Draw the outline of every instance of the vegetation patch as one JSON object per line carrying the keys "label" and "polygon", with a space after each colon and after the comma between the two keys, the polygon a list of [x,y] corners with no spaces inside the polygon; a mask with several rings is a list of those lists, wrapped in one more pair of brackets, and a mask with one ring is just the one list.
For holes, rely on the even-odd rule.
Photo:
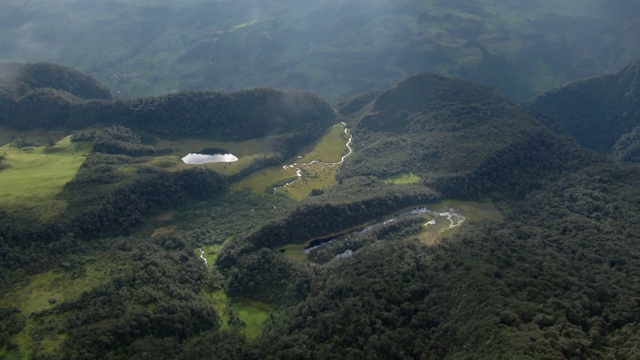
{"label": "vegetation patch", "polygon": [[48,144],[56,140],[61,139],[65,136],[65,130],[52,130],[36,129],[25,131],[21,131],[7,128],[7,127],[0,126],[0,146],[3,146],[13,142],[24,140],[30,143],[40,144],[41,145]]}
{"label": "vegetation patch", "polygon": [[383,179],[385,181],[396,184],[407,184],[416,183],[420,182],[421,178],[415,174],[411,172],[404,172],[398,174],[387,177]]}
{"label": "vegetation patch", "polygon": [[[269,158],[275,155],[275,151],[271,146],[282,136],[270,136],[246,141],[230,142],[214,141],[203,139],[192,138],[172,139],[158,139],[153,146],[163,155],[151,157],[144,163],[132,166],[133,168],[146,167],[156,168],[157,170],[176,171],[182,170],[196,166],[213,170],[225,175],[233,175],[238,173],[258,160]],[[218,148],[227,150],[239,159],[234,162],[224,162],[193,165],[186,164],[180,159],[190,153],[198,153],[202,149]]]}
{"label": "vegetation patch", "polygon": [[[56,330],[43,332],[42,328],[55,329],[61,329],[64,322],[64,316],[49,313],[44,315],[38,315],[43,311],[54,307],[63,302],[71,301],[77,298],[84,292],[89,291],[108,280],[113,274],[113,270],[122,266],[119,262],[114,262],[114,258],[106,255],[102,258],[84,265],[77,264],[72,259],[61,263],[59,268],[31,276],[28,280],[16,286],[0,298],[0,306],[14,306],[20,309],[20,314],[26,321],[25,326],[22,331],[14,336],[13,342],[17,345],[17,349],[10,350],[6,349],[0,350],[0,358],[28,358],[33,352],[52,354],[59,352],[66,335]],[[82,260],[87,261],[88,257]]]}
{"label": "vegetation patch", "polygon": [[244,334],[250,339],[257,337],[262,331],[262,325],[269,316],[275,312],[275,308],[268,304],[262,302],[245,299],[232,302],[232,308],[244,325]]}
{"label": "vegetation patch", "polygon": [[255,173],[232,186],[235,190],[250,189],[254,194],[270,193],[274,191],[297,200],[303,200],[313,189],[322,189],[335,184],[337,171],[344,157],[351,153],[351,149],[346,145],[349,141],[351,135],[346,132],[344,124],[336,124],[316,143],[306,148],[295,158],[289,160],[285,166],[267,168]]}
{"label": "vegetation patch", "polygon": [[438,215],[431,215],[428,222],[423,225],[423,231],[416,235],[419,240],[428,245],[432,245],[438,243],[442,238],[452,236],[460,230],[461,226],[455,226],[457,219],[453,219],[453,223],[446,215],[440,215],[451,211],[463,216],[465,225],[474,224],[480,224],[486,222],[500,222],[504,220],[502,213],[497,209],[493,203],[488,202],[456,201],[444,201],[434,206],[428,207]]}
{"label": "vegetation patch", "polygon": [[221,329],[225,329],[230,326],[230,322],[229,299],[227,295],[224,290],[215,290],[217,291],[205,292],[203,295],[207,303],[214,307],[218,314],[220,318],[221,324]]}
{"label": "vegetation patch", "polygon": [[0,154],[4,154],[3,164],[7,166],[0,172],[0,206],[8,210],[25,209],[32,214],[48,217],[61,213],[66,207],[66,201],[56,199],[56,194],[62,191],[65,184],[73,178],[90,150],[91,144],[87,142],[71,142],[69,135],[53,146],[19,147],[9,144],[0,148]]}
{"label": "vegetation patch", "polygon": [[207,265],[212,266],[218,258],[220,248],[223,246],[220,242],[219,244],[205,245],[200,248],[196,249],[197,255],[206,260]]}
{"label": "vegetation patch", "polygon": [[307,244],[288,244],[278,249],[279,253],[283,254],[286,257],[298,263],[305,263],[309,262],[309,258],[307,256],[304,251]]}
{"label": "vegetation patch", "polygon": [[177,230],[177,226],[173,225],[169,225],[171,226],[167,226],[159,227],[154,229],[150,236],[153,237],[164,235],[166,235],[174,232]]}

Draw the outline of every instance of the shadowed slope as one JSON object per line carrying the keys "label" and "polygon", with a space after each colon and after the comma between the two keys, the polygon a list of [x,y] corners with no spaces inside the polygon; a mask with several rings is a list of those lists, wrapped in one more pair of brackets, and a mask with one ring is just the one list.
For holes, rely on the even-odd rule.
{"label": "shadowed slope", "polygon": [[571,83],[567,85],[544,93],[524,105],[524,108],[535,113],[543,123],[563,133],[571,135],[583,146],[605,153],[611,152],[612,148],[622,135],[631,131],[640,123],[640,60],[628,66],[616,74],[611,74]]}

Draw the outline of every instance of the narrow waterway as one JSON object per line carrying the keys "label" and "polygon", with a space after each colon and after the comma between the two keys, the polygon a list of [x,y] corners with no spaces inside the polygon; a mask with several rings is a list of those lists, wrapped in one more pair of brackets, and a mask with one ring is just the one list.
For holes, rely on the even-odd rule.
{"label": "narrow waterway", "polygon": [[[341,157],[340,161],[336,162],[323,162],[319,160],[314,160],[310,162],[306,163],[295,163],[288,165],[284,165],[282,169],[295,169],[295,172],[298,179],[302,177],[302,167],[308,167],[314,164],[319,164],[323,167],[325,166],[329,167],[333,167],[342,164],[348,156],[352,155],[353,149],[351,145],[353,137],[348,131],[347,123],[341,122],[344,127],[344,134],[349,136],[347,143],[345,145],[348,149],[348,153]],[[297,179],[283,185],[283,186],[273,188],[274,194],[275,194],[278,188],[285,187],[289,186],[297,181]]]}

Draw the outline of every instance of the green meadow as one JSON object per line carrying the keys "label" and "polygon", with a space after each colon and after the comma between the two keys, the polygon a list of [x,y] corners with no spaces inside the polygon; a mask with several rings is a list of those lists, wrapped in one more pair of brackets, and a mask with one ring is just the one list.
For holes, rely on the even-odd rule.
{"label": "green meadow", "polygon": [[66,335],[57,331],[43,332],[34,330],[44,326],[53,329],[61,329],[65,318],[61,315],[51,314],[35,317],[30,315],[58,306],[49,302],[49,298],[55,298],[57,303],[74,300],[84,292],[88,291],[107,281],[112,275],[114,270],[125,267],[122,263],[114,262],[113,257],[104,256],[97,259],[87,258],[87,264],[73,266],[67,263],[69,270],[56,269],[30,276],[22,282],[17,284],[0,298],[0,306],[14,306],[20,309],[21,315],[26,316],[26,324],[22,331],[15,336],[15,342],[18,348],[13,350],[0,349],[0,358],[28,359],[33,352],[51,354],[59,352]]}
{"label": "green meadow", "polygon": [[421,178],[413,173],[411,172],[405,172],[390,176],[382,180],[395,184],[405,184],[416,183],[420,182]]}
{"label": "green meadow", "polygon": [[19,148],[11,144],[0,147],[0,155],[4,155],[6,159],[1,163],[6,166],[0,171],[0,206],[11,211],[25,211],[31,215],[37,215],[47,218],[60,213],[66,208],[66,202],[56,199],[56,195],[61,192],[65,184],[73,178],[91,148],[91,144],[87,142],[71,142],[69,135],[52,146],[24,147]]}
{"label": "green meadow", "polygon": [[423,231],[415,236],[427,245],[432,245],[438,243],[441,239],[452,236],[467,225],[488,222],[500,222],[504,220],[503,214],[497,209],[493,203],[489,202],[457,201],[445,201],[428,207],[428,209],[439,213],[449,211],[449,209],[453,209],[465,218],[464,223],[460,226],[449,228],[450,222],[445,218],[439,216],[435,218],[436,224],[431,226],[427,225],[423,226]]}
{"label": "green meadow", "polygon": [[[348,154],[350,150],[345,146],[351,135],[344,133],[344,125],[336,124],[316,143],[302,150],[299,156],[288,161],[284,166],[266,168],[253,174],[233,185],[235,190],[249,189],[256,194],[271,192],[276,188],[276,192],[301,201],[311,190],[329,187],[335,183],[335,177],[342,157]],[[298,169],[301,176],[297,176]]]}
{"label": "green meadow", "polygon": [[[142,166],[157,168],[158,170],[173,171],[183,170],[195,166],[210,169],[225,175],[232,175],[239,172],[257,160],[273,156],[274,152],[272,145],[277,142],[278,135],[238,142],[225,142],[194,138],[172,139],[158,139],[153,145],[161,151],[168,150],[168,154],[151,157],[144,163],[123,167],[122,171],[133,170],[137,167]],[[210,148],[223,149],[238,157],[238,161],[232,162],[211,163],[196,165],[185,164],[181,159],[189,153],[195,153]]]}
{"label": "green meadow", "polygon": [[[233,315],[242,322],[241,329],[246,336],[250,339],[257,337],[262,331],[262,325],[269,316],[275,312],[275,308],[268,304],[247,299],[241,299],[229,298],[224,289],[207,292],[204,292],[203,296],[209,304],[215,308],[221,319],[221,325],[222,329],[234,326]],[[196,250],[197,256],[201,256],[200,248],[204,251],[203,255],[207,260],[207,265],[211,267],[215,266],[215,262],[222,244],[212,244],[203,246]]]}

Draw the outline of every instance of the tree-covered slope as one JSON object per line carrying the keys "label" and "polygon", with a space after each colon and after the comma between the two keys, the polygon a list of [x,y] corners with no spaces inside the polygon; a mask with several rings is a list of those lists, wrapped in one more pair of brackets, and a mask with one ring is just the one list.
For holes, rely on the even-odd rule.
{"label": "tree-covered slope", "polygon": [[16,92],[20,95],[43,88],[48,88],[71,94],[76,97],[84,100],[95,99],[112,99],[111,91],[94,78],[74,69],[59,65],[50,63],[2,63],[0,66],[0,90],[5,91]]}
{"label": "tree-covered slope", "polygon": [[[490,88],[459,79],[430,74],[419,74],[403,81],[376,96],[369,102],[355,98],[339,107],[350,106],[351,118],[345,118],[353,135],[353,154],[345,159],[337,176],[338,184],[309,196],[279,218],[274,219],[251,233],[243,234],[228,245],[217,261],[227,275],[247,271],[247,262],[241,260],[265,247],[274,249],[290,244],[307,244],[311,241],[333,236],[381,219],[406,208],[434,203],[444,199],[475,200],[497,199],[511,202],[521,199],[527,194],[562,175],[588,165],[594,156],[569,139],[557,136]],[[250,281],[240,277],[231,277],[234,287],[244,290],[248,296],[267,296],[263,288],[254,294]],[[405,184],[397,184],[390,180],[394,175],[411,174],[417,179]],[[349,104],[358,104],[362,109],[357,110]]]}
{"label": "tree-covered slope", "polygon": [[449,196],[474,198],[495,190],[504,194],[528,191],[535,181],[560,170],[565,164],[568,153],[576,150],[576,145],[553,134],[536,121],[491,88],[464,80],[425,73],[410,77],[381,93],[370,102],[361,104],[361,111],[349,110],[354,136],[354,155],[347,160],[339,175],[340,180],[358,176],[373,176],[384,178],[405,172],[412,172],[421,177],[426,184],[444,192]]}
{"label": "tree-covered slope", "polygon": [[[612,152],[614,146],[623,135],[632,131],[640,122],[640,62],[636,62],[616,73],[571,83],[562,87],[543,93],[524,105],[524,108],[529,110],[538,116],[541,121],[550,127],[573,137],[582,145],[606,154]],[[616,145],[616,151],[624,160],[623,149],[629,146],[626,141]]]}
{"label": "tree-covered slope", "polygon": [[[7,68],[27,69],[4,83],[7,90],[0,93],[0,102],[4,110],[0,116],[0,125],[9,128],[23,130],[38,128],[77,130],[91,126],[122,125],[153,135],[172,136],[205,136],[211,139],[233,141],[296,132],[303,136],[305,131],[317,136],[336,121],[335,111],[322,99],[310,93],[294,91],[269,89],[252,89],[233,93],[213,92],[185,92],[153,97],[125,100],[85,100],[79,88],[86,85],[74,85],[90,78],[62,67],[45,64],[37,64],[32,66],[7,65]],[[26,71],[34,68],[42,68],[47,71]],[[94,81],[93,85],[100,89],[105,87]]]}
{"label": "tree-covered slope", "polygon": [[362,359],[372,357],[407,359],[425,358],[446,359],[499,359],[634,358],[639,341],[638,278],[638,168],[602,162],[596,165],[565,176],[542,189],[531,193],[524,202],[514,204],[513,211],[502,223],[477,225],[435,247],[428,247],[415,240],[381,241],[348,259],[335,261],[320,272],[307,299],[293,308],[291,313],[274,322],[253,352],[254,358],[347,358]]}

